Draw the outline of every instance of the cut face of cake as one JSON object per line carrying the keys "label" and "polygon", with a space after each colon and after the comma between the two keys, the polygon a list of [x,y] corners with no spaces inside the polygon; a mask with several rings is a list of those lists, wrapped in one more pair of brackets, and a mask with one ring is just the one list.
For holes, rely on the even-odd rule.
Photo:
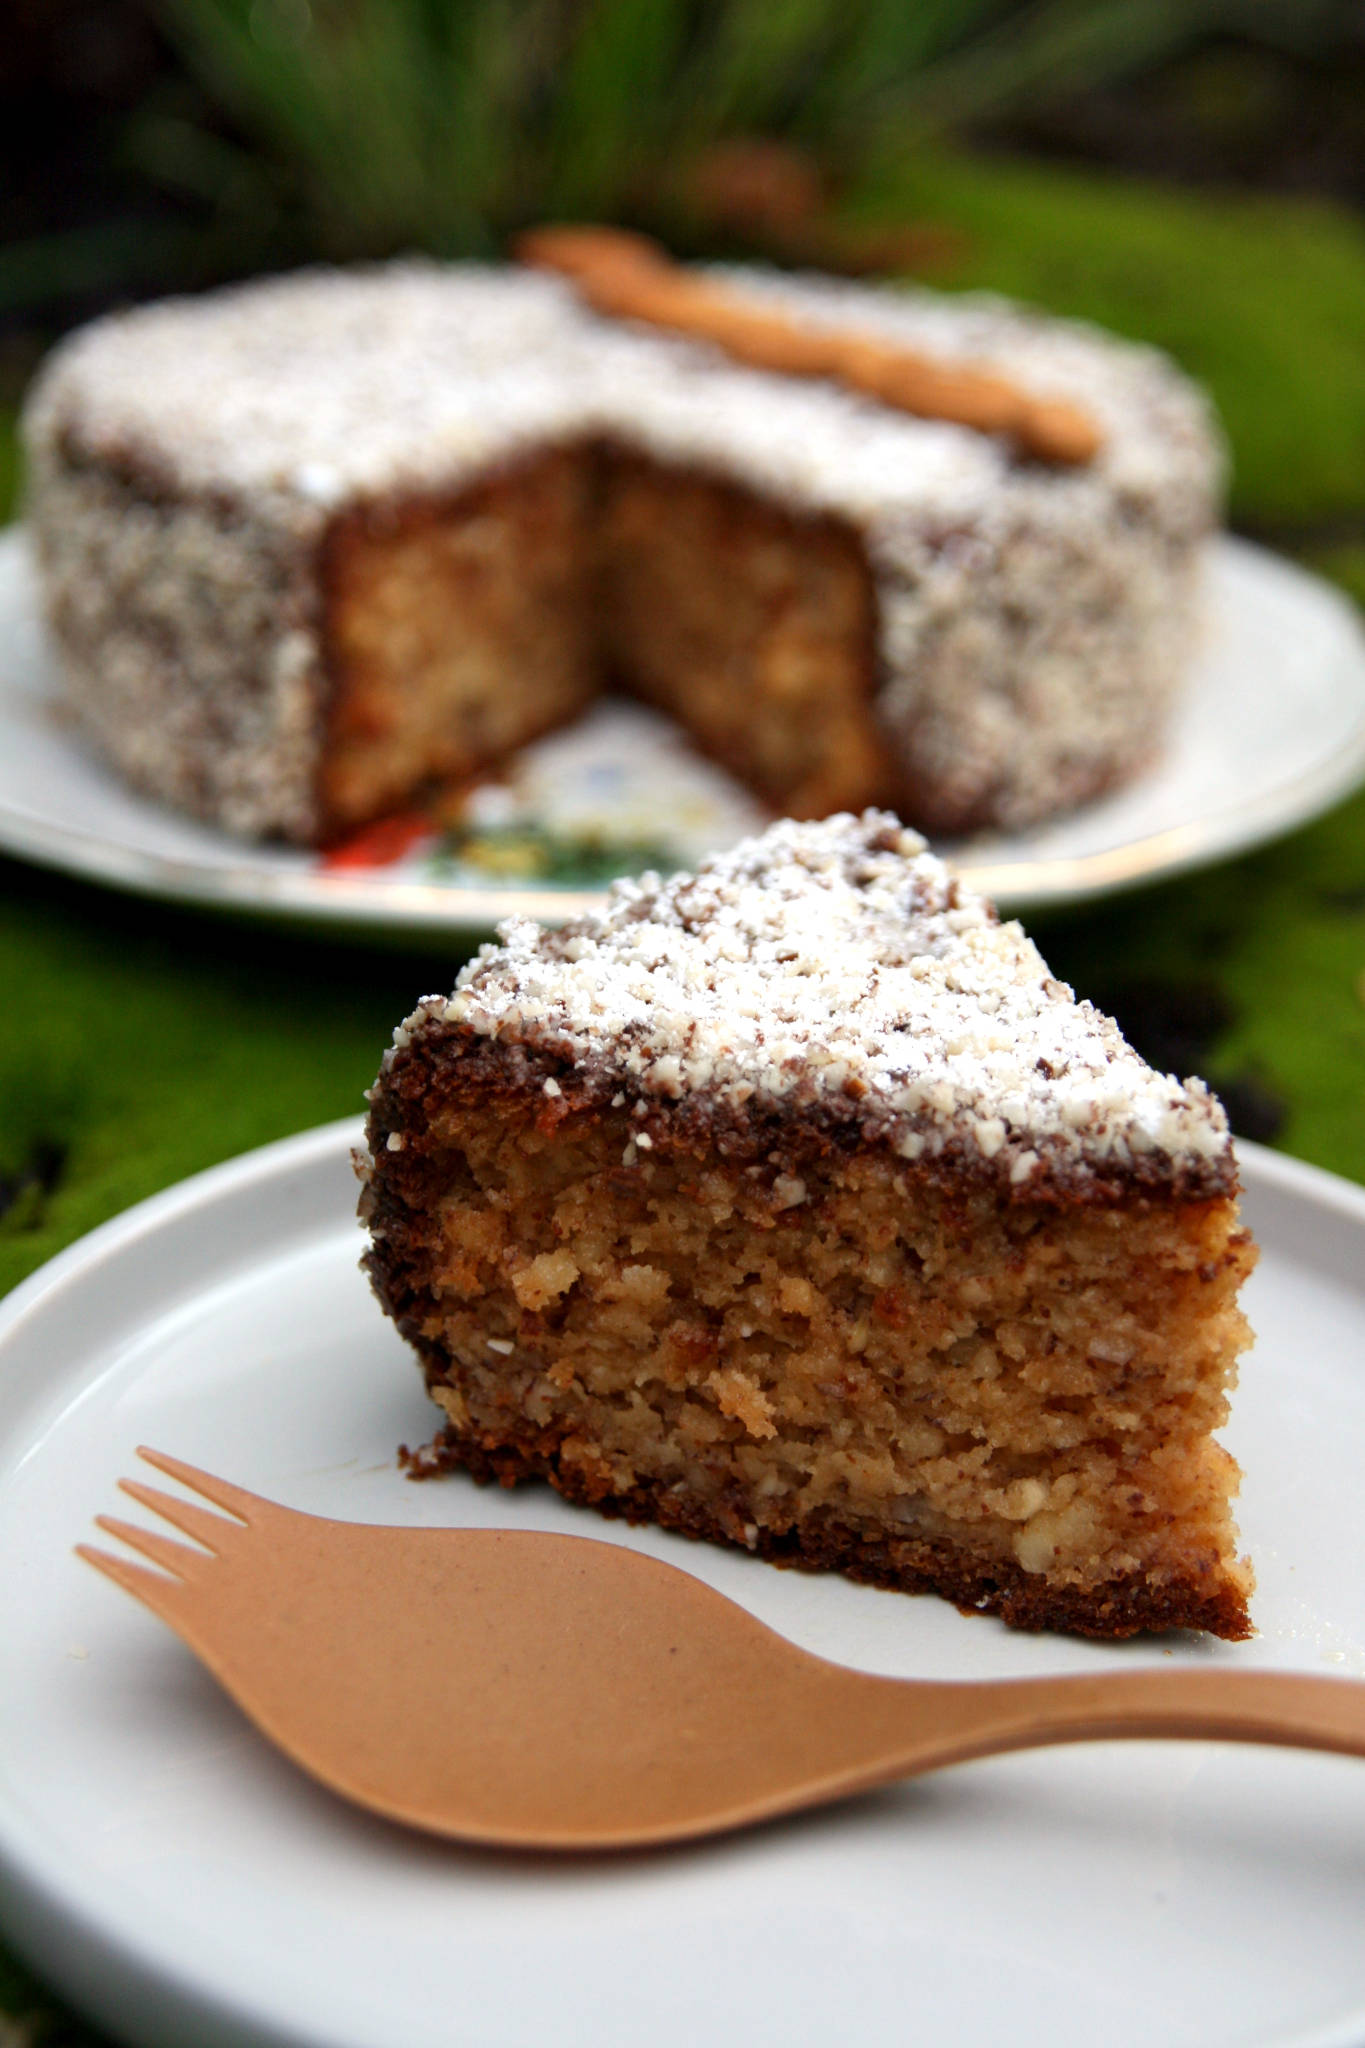
{"label": "cut face of cake", "polygon": [[480,1479],[542,1475],[572,1501],[908,1591],[930,1589],[1016,1624],[1110,1637],[1179,1626],[1244,1637],[1250,1579],[1228,1511],[1237,1468],[1213,1439],[1248,1331],[1235,1297],[1255,1255],[1237,1216],[1235,1167],[1223,1111],[1202,1083],[1159,1076],[1132,1052],[1114,1024],[1053,979],[1037,949],[884,812],[777,826],[689,875],[617,884],[604,915],[553,932],[518,921],[400,1027],[372,1094],[363,1210],[373,1238],[366,1262],[381,1302],[416,1349],[443,1423],[426,1463],[463,1466]]}
{"label": "cut face of cake", "polygon": [[85,734],[142,790],[242,834],[324,843],[494,769],[609,685],[658,705],[776,812],[807,817],[886,801],[930,832],[1023,827],[1130,779],[1158,754],[1171,698],[1192,651],[1202,549],[1218,515],[1222,452],[1201,394],[1154,352],[996,302],[741,271],[714,274],[785,333],[841,338],[845,355],[912,349],[942,365],[1004,371],[1041,404],[1081,404],[1101,437],[1094,459],[1062,467],[1031,459],[1010,436],[907,414],[834,380],[785,376],[732,360],[716,347],[589,311],[561,279],[520,270],[410,263],[359,271],[316,271],[110,316],[63,343],[40,375],[26,410],[29,520],[70,707]]}

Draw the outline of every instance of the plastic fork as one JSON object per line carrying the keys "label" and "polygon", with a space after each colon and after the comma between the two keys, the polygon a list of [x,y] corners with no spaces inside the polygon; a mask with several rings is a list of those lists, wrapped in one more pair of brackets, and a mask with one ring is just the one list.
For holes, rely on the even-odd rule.
{"label": "plastic fork", "polygon": [[659,1844],[718,1833],[990,1753],[1090,1739],[1175,1737],[1276,1744],[1365,1755],[1365,1685],[1349,1679],[1266,1672],[1155,1670],[977,1683],[900,1680],[853,1671],[799,1649],[687,1572],[608,1541],[536,1532],[388,1527],[336,1521],[287,1509],[157,1451],[140,1456],[223,1513],[132,1479],[121,1488],[193,1542],[105,1515],[97,1523],[157,1568],[82,1544],[78,1553],[149,1607],[188,1644],[260,1730],[301,1768],[347,1799],[396,1821],[467,1842],[531,1849],[594,1850]]}

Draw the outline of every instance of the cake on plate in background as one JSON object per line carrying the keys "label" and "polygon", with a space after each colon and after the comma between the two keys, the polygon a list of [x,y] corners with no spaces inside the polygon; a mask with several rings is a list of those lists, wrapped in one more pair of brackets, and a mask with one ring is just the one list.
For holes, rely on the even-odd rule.
{"label": "cake on plate in background", "polygon": [[[1202,395],[1160,354],[1001,302],[750,270],[687,272],[692,291],[735,302],[746,324],[784,331],[792,364],[830,359],[836,374],[804,377],[738,360],[724,342],[594,311],[567,279],[531,269],[411,263],[313,271],[118,313],[63,341],[40,374],[27,406],[28,516],[69,702],[84,731],[139,789],[239,834],[324,844],[489,771],[612,686],[654,703],[776,812],[809,817],[883,801],[934,834],[1027,827],[1126,781],[1153,760],[1194,641],[1201,550],[1219,515],[1222,450]],[[860,370],[900,354],[953,378],[1015,389],[1035,414],[1077,410],[1094,430],[1083,458],[1051,459],[1013,434],[900,410]]]}

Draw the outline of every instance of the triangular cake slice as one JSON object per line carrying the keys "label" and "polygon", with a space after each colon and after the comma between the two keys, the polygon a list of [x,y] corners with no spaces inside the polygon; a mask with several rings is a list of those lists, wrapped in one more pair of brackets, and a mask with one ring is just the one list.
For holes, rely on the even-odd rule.
{"label": "triangular cake slice", "polygon": [[366,1262],[381,1301],[418,1352],[444,1424],[426,1459],[506,1482],[541,1474],[572,1501],[905,1590],[930,1589],[1014,1623],[1109,1637],[1178,1626],[1246,1636],[1249,1577],[1228,1511],[1237,1468],[1213,1439],[1248,1332],[1235,1298],[1255,1255],[1237,1216],[1235,1168],[1224,1114],[1205,1086],[1150,1070],[1109,1020],[1053,978],[1036,948],[887,813],[775,826],[691,874],[618,883],[603,914],[554,931],[518,920],[399,1028],[372,1096],[364,1209],[374,1239]]}

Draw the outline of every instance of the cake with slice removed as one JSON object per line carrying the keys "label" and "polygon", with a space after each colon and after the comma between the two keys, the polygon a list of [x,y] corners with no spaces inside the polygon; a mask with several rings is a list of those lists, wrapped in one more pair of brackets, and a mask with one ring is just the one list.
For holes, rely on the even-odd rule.
{"label": "cake with slice removed", "polygon": [[1174,695],[1197,647],[1204,556],[1221,504],[1222,447],[1204,397],[1155,352],[991,300],[740,271],[686,273],[696,288],[736,297],[793,346],[876,360],[912,351],[954,377],[988,365],[1036,409],[1080,408],[1100,439],[1092,460],[1044,462],[1010,435],[901,411],[834,377],[794,377],[739,361],[706,341],[596,314],[560,278],[497,266],[408,263],[311,271],[109,315],[60,345],[25,407],[27,507],[49,629],[74,724],[141,791],[237,833],[327,845],[503,770],[518,748],[575,720],[608,684],[655,707],[776,814],[812,816],[889,801],[933,834],[1022,830],[1128,783],[1159,757]]}
{"label": "cake with slice removed", "polygon": [[572,1501],[909,1591],[930,1589],[1016,1624],[1106,1637],[1177,1626],[1245,1637],[1250,1579],[1228,1510],[1238,1471],[1214,1439],[1248,1332],[1236,1296],[1255,1254],[1237,1215],[1237,1176],[1224,1114],[1203,1083],[1157,1075],[1107,1019],[1053,978],[1037,949],[885,812],[771,828],[692,874],[617,883],[604,914],[554,931],[515,920],[464,969],[450,998],[429,998],[399,1028],[372,1093],[362,1210],[373,1237],[366,1263],[380,1300],[417,1351],[444,1427],[423,1460],[505,1482],[540,1474]]}

